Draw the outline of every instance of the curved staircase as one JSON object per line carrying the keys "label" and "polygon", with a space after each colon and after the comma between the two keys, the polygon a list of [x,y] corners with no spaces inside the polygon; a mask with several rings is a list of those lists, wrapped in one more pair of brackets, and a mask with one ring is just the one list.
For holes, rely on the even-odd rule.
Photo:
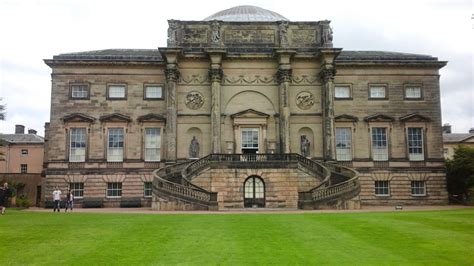
{"label": "curved staircase", "polygon": [[218,203],[217,192],[211,192],[192,183],[193,178],[210,169],[220,168],[243,169],[282,168],[297,168],[309,173],[313,176],[322,180],[320,184],[308,191],[298,193],[298,208],[303,209],[340,208],[358,208],[358,195],[360,191],[359,176],[358,172],[350,168],[331,162],[324,162],[309,159],[298,154],[292,153],[288,154],[210,154],[200,159],[171,165],[155,170],[153,184],[153,208],[160,210],[218,210]]}

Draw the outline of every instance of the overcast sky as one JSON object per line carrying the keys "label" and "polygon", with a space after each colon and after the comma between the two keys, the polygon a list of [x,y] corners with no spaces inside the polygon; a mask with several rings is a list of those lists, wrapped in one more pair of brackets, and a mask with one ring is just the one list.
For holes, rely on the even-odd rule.
{"label": "overcast sky", "polygon": [[471,0],[399,0],[395,1],[369,0],[346,1],[338,0],[283,1],[267,0],[186,1],[180,0],[153,1],[139,0],[120,1],[80,0],[75,1],[61,0],[0,0],[0,97],[7,108],[6,121],[1,121],[0,133],[13,133],[15,123],[38,130],[40,135],[44,135],[44,123],[49,121],[51,78],[51,69],[43,63],[43,59],[49,59],[58,54],[63,53],[114,48],[143,48],[152,49],[166,46],[167,19],[200,20],[221,10],[240,5],[253,5],[274,11],[293,21],[304,21],[331,20],[334,33],[334,46],[349,50],[382,50],[433,55],[449,64],[441,70],[441,84],[443,123],[451,123],[454,132],[466,132],[474,126],[473,39],[474,28],[472,19],[473,9]]}

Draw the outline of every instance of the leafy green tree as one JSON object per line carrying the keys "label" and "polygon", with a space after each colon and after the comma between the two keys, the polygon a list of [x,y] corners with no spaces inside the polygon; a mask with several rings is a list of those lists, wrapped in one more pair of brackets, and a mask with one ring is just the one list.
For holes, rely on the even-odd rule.
{"label": "leafy green tree", "polygon": [[474,198],[474,148],[469,147],[460,145],[455,150],[454,156],[452,160],[447,160],[446,164],[447,168],[447,178],[448,192],[454,197],[460,199],[463,203],[472,202]]}

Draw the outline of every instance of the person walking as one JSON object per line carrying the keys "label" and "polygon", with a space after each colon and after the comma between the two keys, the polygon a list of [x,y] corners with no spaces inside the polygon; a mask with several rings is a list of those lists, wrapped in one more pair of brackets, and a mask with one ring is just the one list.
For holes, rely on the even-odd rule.
{"label": "person walking", "polygon": [[8,189],[8,184],[6,181],[1,188],[0,186],[0,209],[1,215],[4,215],[6,210],[6,206],[8,198],[11,196],[11,192],[9,188]]}
{"label": "person walking", "polygon": [[73,210],[73,206],[74,196],[72,191],[70,190],[69,190],[66,196],[66,206],[65,211],[66,213],[68,208],[69,208],[71,212]]}
{"label": "person walking", "polygon": [[52,194],[53,194],[53,198],[54,202],[53,212],[57,211],[56,210],[56,208],[58,212],[60,212],[60,208],[61,194],[61,189],[60,191],[57,185],[55,188],[55,189]]}

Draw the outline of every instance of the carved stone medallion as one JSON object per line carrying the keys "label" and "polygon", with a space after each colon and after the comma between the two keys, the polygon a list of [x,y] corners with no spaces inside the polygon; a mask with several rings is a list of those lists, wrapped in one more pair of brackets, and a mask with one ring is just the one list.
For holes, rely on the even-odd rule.
{"label": "carved stone medallion", "polygon": [[304,92],[300,92],[296,97],[296,105],[301,109],[305,110],[310,108],[314,105],[315,99],[314,101],[314,97],[310,92],[302,91]]}
{"label": "carved stone medallion", "polygon": [[200,93],[196,91],[191,91],[186,95],[185,104],[189,109],[193,109],[194,110],[198,109],[202,107],[204,102],[204,98],[201,93]]}

